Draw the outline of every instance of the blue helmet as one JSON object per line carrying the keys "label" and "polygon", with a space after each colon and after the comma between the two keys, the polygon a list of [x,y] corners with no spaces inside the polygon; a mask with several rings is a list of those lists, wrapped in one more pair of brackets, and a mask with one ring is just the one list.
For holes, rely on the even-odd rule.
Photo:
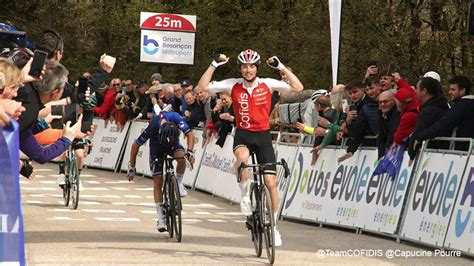
{"label": "blue helmet", "polygon": [[172,145],[176,144],[179,140],[180,131],[179,127],[175,124],[171,122],[165,122],[165,123],[161,125],[159,132],[159,140],[160,144],[167,145]]}

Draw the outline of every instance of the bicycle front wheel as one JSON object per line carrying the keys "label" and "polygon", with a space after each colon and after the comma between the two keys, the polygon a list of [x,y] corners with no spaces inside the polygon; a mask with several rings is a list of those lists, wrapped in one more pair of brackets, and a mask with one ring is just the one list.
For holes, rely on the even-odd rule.
{"label": "bicycle front wheel", "polygon": [[172,217],[173,225],[176,236],[177,241],[181,243],[182,237],[182,226],[181,211],[182,207],[181,202],[181,198],[179,193],[179,189],[176,177],[173,175],[171,178],[170,183],[172,187],[173,195],[171,199],[172,205],[171,203]]}
{"label": "bicycle front wheel", "polygon": [[73,209],[77,209],[79,201],[79,173],[77,163],[74,159],[71,163],[71,172],[70,170],[71,177],[70,179],[71,187],[72,205]]}
{"label": "bicycle front wheel", "polygon": [[260,201],[259,203],[258,186],[253,183],[252,182],[250,190],[250,196],[252,212],[251,217],[251,229],[252,239],[257,257],[260,257],[262,253],[262,230],[259,216],[260,216],[259,211],[262,205]]}
{"label": "bicycle front wheel", "polygon": [[164,187],[163,195],[164,199],[164,213],[167,230],[169,234],[169,235],[171,239],[174,235],[173,223],[172,218],[173,217],[172,213],[171,200],[173,192],[170,188],[169,176],[166,176]]}
{"label": "bicycle front wheel", "polygon": [[274,233],[275,224],[273,212],[273,206],[268,188],[265,185],[261,191],[261,203],[262,203],[260,211],[261,224],[263,228],[263,232],[265,240],[266,246],[267,256],[270,264],[273,264],[275,257],[275,231]]}

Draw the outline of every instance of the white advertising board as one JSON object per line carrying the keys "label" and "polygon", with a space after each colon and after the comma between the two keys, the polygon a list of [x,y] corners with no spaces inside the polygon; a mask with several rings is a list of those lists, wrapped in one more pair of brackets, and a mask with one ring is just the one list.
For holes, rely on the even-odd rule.
{"label": "white advertising board", "polygon": [[[140,135],[144,129],[148,126],[148,121],[134,121],[131,125],[129,136],[122,163],[121,168],[122,171],[127,171],[130,158],[130,154],[131,146]],[[143,145],[141,146],[137,155],[136,163],[135,168],[136,166],[136,174],[144,174],[148,176],[152,176],[151,175],[149,160],[149,140]]]}
{"label": "white advertising board", "polygon": [[90,154],[88,155],[86,164],[89,166],[101,168],[114,170],[116,165],[119,158],[120,152],[124,143],[129,125],[130,125],[128,121],[121,132],[118,131],[116,124],[110,122],[105,128],[104,119],[94,119],[94,124],[96,124],[96,131],[93,137],[94,145],[92,150]]}
{"label": "white advertising board", "polygon": [[[194,150],[195,162],[192,170],[186,169],[185,173],[183,177],[183,183],[188,186],[193,186],[196,178],[198,174],[202,158],[204,153],[205,147],[202,146],[203,140],[202,136],[203,132],[202,130],[194,129],[193,128],[192,133],[193,135],[194,133],[195,139]],[[185,138],[184,134],[181,134],[181,143],[184,148],[186,148],[187,142],[186,138]]]}
{"label": "white advertising board", "polygon": [[401,237],[403,238],[425,243],[435,246],[443,246],[444,240],[447,232],[448,226],[455,203],[455,199],[459,189],[463,172],[468,156],[464,156],[464,159],[458,155],[424,152],[420,162],[420,166],[418,170],[412,186],[410,196],[406,205],[405,217],[401,232]]}
{"label": "white advertising board", "polygon": [[[275,152],[277,163],[283,158],[287,163],[290,173],[296,157],[298,149],[298,146],[294,146],[286,145],[280,142],[276,147]],[[284,170],[281,166],[277,166],[277,185],[278,193],[280,201],[279,206],[281,210],[289,182],[290,184],[291,174],[286,179],[284,175]]]}
{"label": "white advertising board", "polygon": [[474,155],[471,155],[470,157],[468,166],[464,175],[462,181],[458,194],[455,207],[454,208],[445,242],[445,247],[460,250],[471,255],[474,255]]}
{"label": "white advertising board", "polygon": [[234,202],[240,202],[241,194],[239,186],[236,179],[235,160],[232,147],[233,143],[233,136],[228,135],[223,147],[214,144],[216,140],[213,136],[209,145],[207,145],[203,155],[199,172],[195,185],[196,188],[210,192],[214,194],[230,200]]}

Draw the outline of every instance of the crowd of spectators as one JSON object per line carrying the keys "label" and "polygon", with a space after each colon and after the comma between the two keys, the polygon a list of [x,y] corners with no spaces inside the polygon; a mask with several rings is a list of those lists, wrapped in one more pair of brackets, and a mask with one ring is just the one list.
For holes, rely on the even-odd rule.
{"label": "crowd of spectators", "polygon": [[[0,128],[9,127],[11,119],[18,120],[20,127],[20,149],[29,158],[40,163],[45,163],[62,154],[75,140],[86,138],[92,132],[83,132],[81,113],[89,106],[95,116],[105,120],[105,126],[114,123],[121,132],[128,121],[149,120],[162,112],[173,111],[183,116],[191,128],[203,128],[203,145],[209,144],[214,134],[215,145],[223,146],[227,136],[233,130],[234,112],[230,95],[225,92],[210,96],[205,89],[193,86],[191,80],[185,79],[172,83],[164,83],[165,78],[159,73],[154,73],[149,80],[136,80],[131,77],[110,77],[115,63],[115,58],[104,55],[99,58],[99,70],[93,73],[85,72],[82,76],[87,79],[89,88],[86,95],[78,95],[77,82],[68,80],[68,70],[60,63],[64,52],[64,42],[60,35],[53,31],[46,31],[37,43],[37,48],[49,53],[41,78],[28,75],[32,58],[19,61],[6,55],[0,61]],[[362,144],[376,146],[381,159],[390,145],[394,143],[406,145],[410,159],[414,159],[423,141],[440,136],[449,136],[474,138],[474,97],[471,93],[472,83],[467,76],[454,76],[449,81],[450,86],[448,93],[450,104],[444,95],[440,77],[436,72],[429,72],[412,86],[398,73],[380,72],[376,65],[367,68],[365,76],[336,86],[329,90],[317,90],[304,100],[306,107],[304,115],[307,123],[300,121],[289,124],[282,123],[279,112],[283,95],[273,94],[270,124],[273,130],[284,132],[302,132],[313,137],[312,164],[316,162],[319,152],[329,145],[339,145],[343,139],[347,139],[347,152],[337,160],[343,161],[351,157]],[[52,105],[65,105],[64,129],[52,130],[49,125],[56,118],[50,114]],[[432,141],[429,147],[446,149],[449,145],[445,142]],[[465,141],[455,144],[455,149],[466,150],[470,146]],[[22,174],[28,177],[34,176],[33,171],[22,168]],[[1,43],[11,50],[22,49],[10,43]],[[60,175],[65,169],[60,161]],[[287,141],[296,141],[293,137]],[[285,81],[283,73],[281,79]]]}

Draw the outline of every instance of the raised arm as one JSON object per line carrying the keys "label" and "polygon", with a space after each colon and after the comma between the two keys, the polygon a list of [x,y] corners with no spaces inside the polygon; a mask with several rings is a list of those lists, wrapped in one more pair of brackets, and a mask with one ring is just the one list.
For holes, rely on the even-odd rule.
{"label": "raised arm", "polygon": [[221,54],[215,58],[211,63],[202,76],[199,81],[197,85],[197,86],[206,91],[208,90],[208,87],[211,80],[214,72],[216,68],[228,62],[230,58],[223,54]]}
{"label": "raised arm", "polygon": [[295,92],[299,92],[303,90],[304,89],[303,85],[294,73],[289,70],[289,69],[285,67],[278,57],[274,56],[267,59],[266,63],[271,67],[278,70],[287,76],[288,81],[291,88],[291,91]]}

